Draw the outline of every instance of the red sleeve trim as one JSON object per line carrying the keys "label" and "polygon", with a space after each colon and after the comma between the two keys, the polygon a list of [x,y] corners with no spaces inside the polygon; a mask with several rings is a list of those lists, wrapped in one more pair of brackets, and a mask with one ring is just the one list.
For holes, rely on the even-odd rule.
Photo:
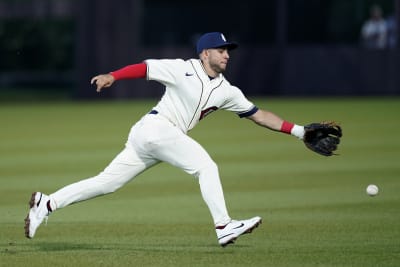
{"label": "red sleeve trim", "polygon": [[288,134],[291,134],[291,131],[294,126],[294,124],[286,121],[283,121],[280,131]]}
{"label": "red sleeve trim", "polygon": [[129,65],[118,70],[114,71],[110,73],[114,78],[116,80],[126,79],[145,78],[147,73],[147,65],[144,63],[141,63],[137,64]]}

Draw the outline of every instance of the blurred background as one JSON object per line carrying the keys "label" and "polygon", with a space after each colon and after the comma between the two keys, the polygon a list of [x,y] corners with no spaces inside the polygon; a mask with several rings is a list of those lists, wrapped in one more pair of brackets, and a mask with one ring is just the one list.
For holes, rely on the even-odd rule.
{"label": "blurred background", "polygon": [[[240,49],[233,51],[226,75],[233,85],[238,85],[248,96],[396,96],[400,94],[400,45],[398,41],[399,31],[400,0],[273,0],[257,1],[205,0],[199,1],[163,0],[0,0],[0,100],[63,98],[61,99],[100,99],[100,97],[89,83],[91,77],[100,73],[104,73],[150,58],[186,58],[197,57],[194,48],[197,39],[202,33],[210,31],[222,31],[229,40],[239,42]],[[101,95],[101,99],[147,98],[158,96],[163,92],[159,84],[142,80],[118,82],[114,88]]]}

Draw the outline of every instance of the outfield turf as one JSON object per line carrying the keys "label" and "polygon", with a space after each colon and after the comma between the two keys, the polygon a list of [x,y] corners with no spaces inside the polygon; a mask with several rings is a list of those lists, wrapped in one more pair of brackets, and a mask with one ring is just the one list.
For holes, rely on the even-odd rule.
{"label": "outfield turf", "polygon": [[[190,134],[204,146],[219,165],[228,208],[232,217],[242,219],[258,215],[264,218],[263,224],[251,234],[243,236],[233,245],[223,248],[218,245],[210,216],[200,194],[196,180],[184,172],[166,164],[160,164],[144,173],[118,192],[59,210],[50,217],[48,224],[39,228],[34,239],[29,240],[24,237],[24,219],[28,210],[27,203],[33,191],[53,192],[63,186],[97,174],[122,148],[131,125],[157,101],[12,103],[0,105],[0,266],[260,266],[287,267],[308,266],[385,266],[400,266],[400,98],[360,99],[260,99],[253,99],[258,106],[272,110],[286,119],[301,124],[323,120],[338,120],[344,129],[344,137],[337,156],[326,158],[313,153],[294,137],[266,130],[245,119],[238,119],[236,115],[222,111],[212,114],[197,126]],[[370,197],[364,192],[369,183],[377,184],[381,190],[378,196]]]}

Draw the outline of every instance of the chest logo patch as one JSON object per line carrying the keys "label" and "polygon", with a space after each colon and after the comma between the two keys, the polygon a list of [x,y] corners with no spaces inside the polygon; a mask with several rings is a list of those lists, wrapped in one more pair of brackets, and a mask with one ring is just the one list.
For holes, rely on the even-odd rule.
{"label": "chest logo patch", "polygon": [[214,106],[201,111],[200,119],[198,120],[202,120],[202,119],[210,114],[215,111],[218,110],[218,107]]}

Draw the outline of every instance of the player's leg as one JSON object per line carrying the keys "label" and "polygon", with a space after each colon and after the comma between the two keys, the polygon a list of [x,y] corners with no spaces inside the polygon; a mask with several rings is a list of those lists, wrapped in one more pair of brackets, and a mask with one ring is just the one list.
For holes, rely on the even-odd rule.
{"label": "player's leg", "polygon": [[141,159],[137,154],[129,143],[127,143],[124,150],[120,152],[108,166],[97,176],[74,183],[64,187],[52,194],[48,196],[40,192],[36,192],[32,195],[30,203],[30,210],[25,221],[25,233],[28,238],[33,238],[37,229],[50,213],[58,209],[74,203],[82,201],[113,192],[120,188],[144,170],[157,163],[159,161],[152,159]]}
{"label": "player's leg", "polygon": [[[142,132],[147,138],[147,142],[135,144],[134,137],[132,142],[137,146],[137,150],[146,149],[150,156],[169,163],[182,169],[198,178],[202,195],[209,209],[215,224],[218,241],[221,246],[225,246],[234,242],[242,234],[249,233],[261,223],[261,218],[257,216],[252,219],[235,221],[230,218],[227,211],[217,166],[203,147],[194,140],[166,121],[161,119],[153,119],[158,122],[153,124],[148,124],[149,127]],[[138,138],[143,140],[144,138]]]}
{"label": "player's leg", "polygon": [[[228,214],[224,198],[223,190],[221,184],[217,166],[203,147],[194,140],[185,134],[178,128],[174,126],[168,121],[157,116],[153,116],[148,118],[142,130],[135,132],[130,140],[137,151],[143,151],[143,154],[147,152],[148,157],[152,157],[171,164],[182,169],[198,178],[203,199],[206,203],[210,211],[216,225],[220,225],[228,223],[231,219]],[[137,138],[146,142],[137,142]]]}
{"label": "player's leg", "polygon": [[139,157],[130,144],[127,143],[124,150],[119,153],[113,160],[101,173],[94,177],[83,180],[65,187],[50,195],[50,199],[54,200],[57,210],[71,204],[114,192],[126,184],[143,171],[156,163],[156,160],[149,160],[145,161]]}

